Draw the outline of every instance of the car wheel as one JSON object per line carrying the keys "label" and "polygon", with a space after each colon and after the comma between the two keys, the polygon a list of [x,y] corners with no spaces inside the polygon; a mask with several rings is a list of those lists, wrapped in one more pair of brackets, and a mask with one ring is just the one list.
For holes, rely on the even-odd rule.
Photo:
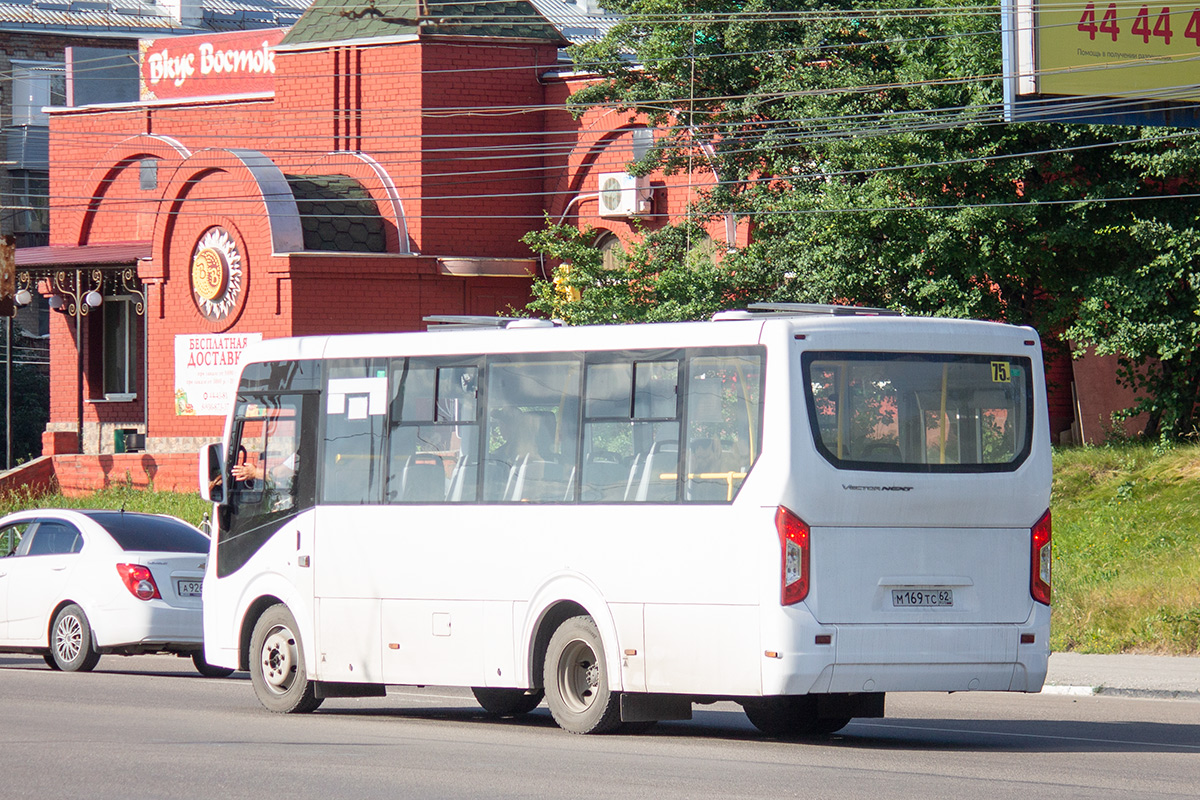
{"label": "car wheel", "polygon": [[193,663],[196,669],[202,676],[212,678],[222,678],[230,676],[234,671],[232,668],[222,667],[212,665],[207,662],[203,650],[192,652],[192,657]]}
{"label": "car wheel", "polygon": [[50,654],[59,670],[70,672],[83,671],[91,671],[99,661],[100,653],[95,649],[90,625],[82,609],[76,603],[64,607],[56,616],[51,629]]}
{"label": "car wheel", "polygon": [[529,693],[522,689],[473,687],[472,691],[479,705],[488,713],[495,716],[515,716],[525,714],[535,709],[540,703],[544,695],[544,691],[536,690]]}
{"label": "car wheel", "polygon": [[557,724],[569,732],[583,734],[612,732],[620,726],[619,694],[610,690],[602,641],[596,624],[590,616],[578,616],[565,620],[551,637],[547,651],[543,675],[547,705]]}
{"label": "car wheel", "polygon": [[50,669],[58,672],[60,669],[54,657],[51,652],[47,651],[42,656],[45,662]]}
{"label": "car wheel", "polygon": [[318,708],[323,700],[315,696],[315,683],[307,679],[302,647],[295,620],[285,605],[278,604],[268,608],[255,625],[251,639],[250,668],[252,682],[258,699],[268,710],[278,713],[308,713]]}

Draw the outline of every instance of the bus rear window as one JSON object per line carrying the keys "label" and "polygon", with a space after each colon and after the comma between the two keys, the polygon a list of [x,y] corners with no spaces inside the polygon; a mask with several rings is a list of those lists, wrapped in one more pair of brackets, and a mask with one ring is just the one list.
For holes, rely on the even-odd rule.
{"label": "bus rear window", "polygon": [[808,411],[817,447],[826,460],[841,469],[911,472],[978,472],[1015,470],[1028,456],[1032,438],[1033,390],[1030,358],[1008,356],[947,354],[808,352],[802,356]]}

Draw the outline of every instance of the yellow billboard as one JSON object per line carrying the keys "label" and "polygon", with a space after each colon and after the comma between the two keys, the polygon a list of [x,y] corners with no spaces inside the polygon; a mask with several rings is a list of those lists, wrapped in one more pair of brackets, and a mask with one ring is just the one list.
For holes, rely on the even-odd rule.
{"label": "yellow billboard", "polygon": [[1124,97],[1139,99],[1200,101],[1200,0],[1178,5],[1152,5],[1142,2],[1037,2],[1036,11],[1037,92],[1052,95]]}

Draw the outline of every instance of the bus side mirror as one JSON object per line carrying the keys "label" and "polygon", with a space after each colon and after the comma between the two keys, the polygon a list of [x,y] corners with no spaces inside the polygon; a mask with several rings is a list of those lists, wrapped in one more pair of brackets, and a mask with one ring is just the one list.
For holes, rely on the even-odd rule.
{"label": "bus side mirror", "polygon": [[221,443],[214,443],[201,448],[199,462],[199,485],[201,497],[207,501],[220,504],[225,502],[226,494],[223,473],[223,452]]}

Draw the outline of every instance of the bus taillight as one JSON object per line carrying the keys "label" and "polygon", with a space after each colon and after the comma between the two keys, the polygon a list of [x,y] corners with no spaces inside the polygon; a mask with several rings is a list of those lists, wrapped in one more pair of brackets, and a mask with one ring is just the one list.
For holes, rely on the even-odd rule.
{"label": "bus taillight", "polygon": [[1052,544],[1051,514],[1048,509],[1031,529],[1031,595],[1035,601],[1049,605],[1051,600]]}
{"label": "bus taillight", "polygon": [[780,539],[782,553],[781,598],[782,605],[792,605],[805,599],[809,590],[809,563],[810,531],[809,526],[787,508],[781,506],[776,510],[775,523]]}

